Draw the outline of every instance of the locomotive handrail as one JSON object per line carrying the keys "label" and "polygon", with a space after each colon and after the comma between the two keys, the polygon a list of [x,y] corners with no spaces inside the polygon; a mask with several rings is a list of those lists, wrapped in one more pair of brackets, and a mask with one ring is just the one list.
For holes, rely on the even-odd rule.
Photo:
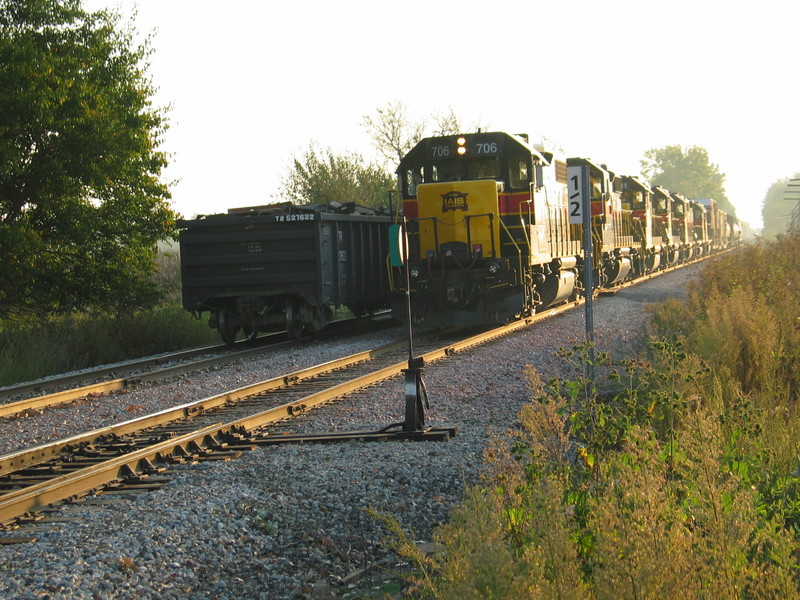
{"label": "locomotive handrail", "polygon": [[390,289],[393,290],[399,288],[395,288],[394,279],[394,269],[391,264],[391,256],[387,254],[386,261],[386,266]]}
{"label": "locomotive handrail", "polygon": [[[500,219],[499,221],[517,251],[519,264],[519,274],[523,273],[522,267],[523,269],[522,251],[516,241],[511,234],[504,222]],[[524,297],[525,305],[529,306],[530,299],[528,296],[528,291],[526,286],[523,286]],[[523,283],[520,279],[517,283]]]}
{"label": "locomotive handrail", "polygon": [[525,242],[528,248],[528,254],[531,255],[531,240],[528,234],[528,229],[527,231],[526,223],[521,211],[520,212],[520,226],[522,230],[523,235],[525,239]]}
{"label": "locomotive handrail", "polygon": [[[431,217],[419,217],[411,219],[408,219],[408,222],[416,222],[418,225],[421,221],[430,220],[433,222],[434,242],[436,256],[438,257],[439,253],[438,219],[439,218],[433,216]],[[417,234],[419,237],[419,229]],[[418,258],[421,260],[421,256]]]}
{"label": "locomotive handrail", "polygon": [[[491,257],[496,259],[495,244],[495,240],[493,228],[494,213],[483,213],[485,214],[469,215],[465,216],[468,249],[471,255],[473,252],[471,241],[471,229],[470,224],[472,219],[486,217],[489,219],[489,227],[491,251]],[[500,219],[501,223],[502,219]]]}

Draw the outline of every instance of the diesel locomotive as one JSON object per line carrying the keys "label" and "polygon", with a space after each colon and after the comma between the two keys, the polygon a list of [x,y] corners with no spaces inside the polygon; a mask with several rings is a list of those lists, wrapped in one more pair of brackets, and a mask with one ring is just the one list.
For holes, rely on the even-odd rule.
{"label": "diesel locomotive", "polygon": [[[563,158],[529,142],[527,136],[493,131],[425,138],[403,157],[397,169],[407,244],[407,278],[396,273],[391,277],[393,314],[405,321],[410,298],[412,321],[423,328],[497,323],[532,314],[587,293],[584,282],[590,268],[595,286],[608,289],[628,280],[696,258],[741,241],[741,230],[736,219],[720,210],[712,199],[690,200],[678,193],[651,186],[632,176],[618,176],[605,166],[584,158]],[[592,264],[584,264],[583,225],[570,223],[569,182],[570,167],[583,167],[589,174],[591,218]]]}

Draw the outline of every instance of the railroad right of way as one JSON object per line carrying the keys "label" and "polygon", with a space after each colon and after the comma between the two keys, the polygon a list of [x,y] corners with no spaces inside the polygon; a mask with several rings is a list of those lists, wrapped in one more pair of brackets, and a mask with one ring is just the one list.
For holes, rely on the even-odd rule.
{"label": "railroad right of way", "polygon": [[[575,310],[544,321],[517,334],[457,355],[455,361],[427,366],[424,377],[431,397],[428,424],[458,427],[457,437],[444,443],[341,444],[321,446],[297,445],[263,448],[245,454],[238,460],[178,469],[178,475],[160,490],[110,502],[66,509],[58,526],[40,533],[36,542],[0,548],[0,595],[31,599],[47,593],[52,599],[108,597],[119,599],[326,598],[346,596],[352,586],[380,587],[382,578],[405,567],[381,542],[385,530],[361,509],[374,508],[395,516],[415,540],[429,542],[434,527],[447,520],[451,508],[462,498],[464,485],[479,482],[487,431],[501,431],[514,424],[518,410],[530,397],[524,370],[530,364],[544,377],[571,375],[555,351],[583,340],[583,313]],[[682,291],[684,275],[666,275],[595,302],[595,338],[599,347],[617,355],[635,353],[647,317],[644,304]],[[373,428],[399,419],[403,409],[402,383],[391,379],[323,412],[322,418],[306,420],[300,431]],[[230,389],[249,368],[211,372],[204,386]],[[282,370],[301,356],[286,356]],[[181,386],[171,388],[172,399]]]}

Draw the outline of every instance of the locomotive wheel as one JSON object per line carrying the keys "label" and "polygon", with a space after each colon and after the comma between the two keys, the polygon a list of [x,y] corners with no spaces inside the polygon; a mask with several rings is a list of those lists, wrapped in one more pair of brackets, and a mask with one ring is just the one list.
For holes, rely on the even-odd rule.
{"label": "locomotive wheel", "polygon": [[299,321],[300,313],[300,309],[295,301],[289,300],[286,307],[286,327],[288,335],[290,339],[300,339],[302,335],[303,327],[302,323]]}
{"label": "locomotive wheel", "polygon": [[221,309],[218,316],[218,326],[221,337],[224,343],[230,346],[234,345],[239,330],[239,326],[235,324],[234,320],[229,312]]}

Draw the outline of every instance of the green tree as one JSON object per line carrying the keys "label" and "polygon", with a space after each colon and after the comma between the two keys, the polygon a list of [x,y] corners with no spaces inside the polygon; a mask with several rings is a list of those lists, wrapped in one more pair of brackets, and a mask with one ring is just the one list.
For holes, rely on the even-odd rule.
{"label": "green tree", "polygon": [[344,203],[354,202],[359,205],[377,208],[388,206],[388,191],[395,187],[394,179],[379,166],[367,164],[361,156],[355,153],[343,154],[336,154],[330,148],[321,149],[312,141],[302,158],[295,158],[283,181],[283,191],[287,199],[299,204],[313,203],[326,204],[333,202]]}
{"label": "green tree", "polygon": [[728,199],[724,189],[725,175],[720,172],[718,166],[710,162],[707,150],[701,147],[693,146],[685,149],[679,145],[672,145],[661,148],[647,150],[641,162],[641,175],[653,184],[661,186],[690,198],[713,198],[718,202],[718,206],[729,214],[735,214],[735,209]]}
{"label": "green tree", "polygon": [[762,204],[762,216],[764,224],[762,235],[766,238],[773,239],[779,234],[786,233],[793,221],[792,218],[800,205],[800,173],[796,173],[792,178],[786,178],[778,180],[769,187]]}
{"label": "green tree", "polygon": [[150,42],[134,43],[134,30],[119,27],[119,14],[106,11],[86,13],[78,0],[4,0],[0,7],[0,167],[0,316],[63,312],[79,309],[121,310],[154,302],[158,291],[150,279],[155,269],[156,243],[173,233],[175,216],[169,207],[169,186],[160,180],[167,159],[159,147],[166,125],[166,109],[152,106],[153,87],[146,73]]}

